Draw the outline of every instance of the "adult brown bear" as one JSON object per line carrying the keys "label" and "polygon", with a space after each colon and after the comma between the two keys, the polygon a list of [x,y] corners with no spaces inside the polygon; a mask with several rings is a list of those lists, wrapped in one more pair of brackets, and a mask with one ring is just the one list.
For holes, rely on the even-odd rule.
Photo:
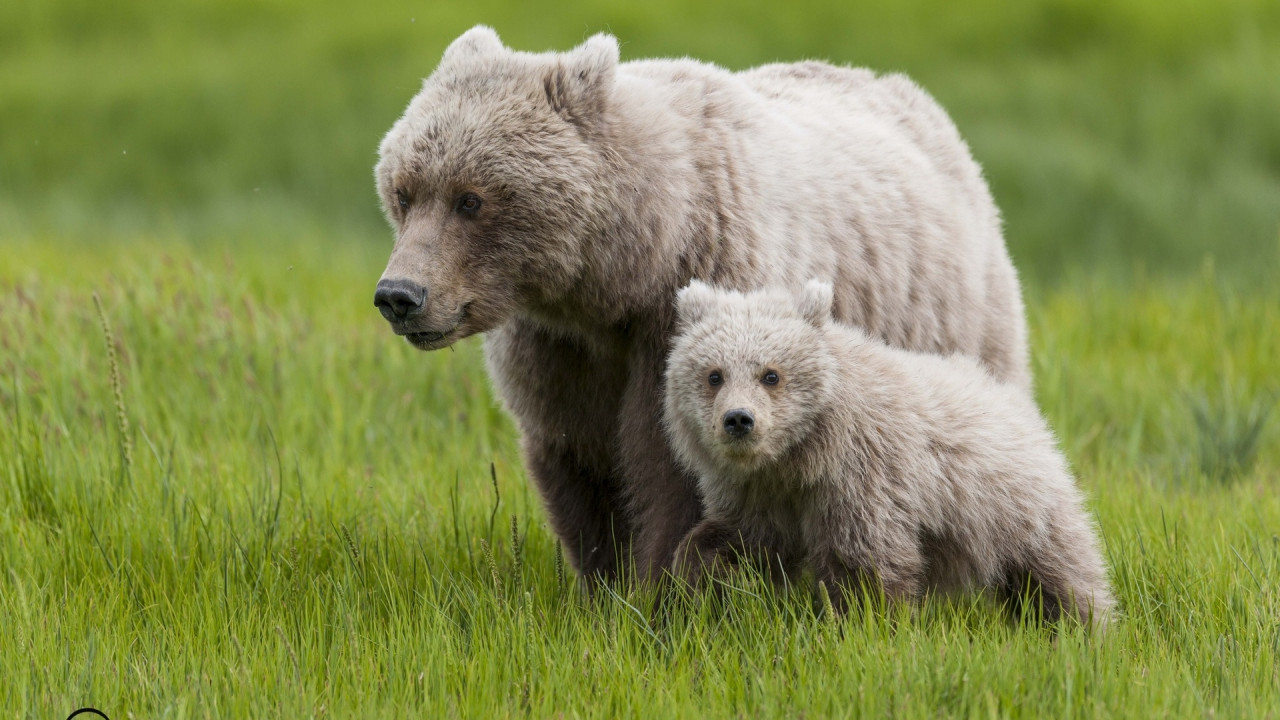
{"label": "adult brown bear", "polygon": [[663,371],[675,317],[674,294],[692,278],[745,290],[772,284],[797,288],[812,277],[834,284],[836,316],[907,349],[970,354],[1003,380],[1028,387],[1025,323],[1018,281],[1003,241],[997,211],[977,166],[950,120],[931,98],[906,78],[812,62],[769,65],[738,73],[690,60],[620,62],[616,39],[598,34],[567,54],[509,51],[490,28],[476,27],[458,38],[382,142],[375,179],[397,239],[374,301],[395,332],[420,349],[434,350],[483,331],[489,373],[520,427],[527,463],[565,548],[580,572],[612,578],[631,560],[643,578],[669,566],[676,545],[702,514],[694,480],[676,465],[661,428]]}

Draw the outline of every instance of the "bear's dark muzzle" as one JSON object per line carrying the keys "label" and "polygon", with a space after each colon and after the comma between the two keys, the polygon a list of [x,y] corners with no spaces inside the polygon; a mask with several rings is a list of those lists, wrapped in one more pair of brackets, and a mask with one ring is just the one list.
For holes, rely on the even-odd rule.
{"label": "bear's dark muzzle", "polygon": [[422,312],[428,293],[426,288],[412,281],[402,278],[382,279],[377,286],[374,299],[374,303],[384,318],[392,322],[405,320]]}
{"label": "bear's dark muzzle", "polygon": [[728,411],[724,416],[723,425],[726,433],[735,438],[739,438],[744,437],[752,432],[754,428],[754,418],[751,412],[745,409],[737,409]]}

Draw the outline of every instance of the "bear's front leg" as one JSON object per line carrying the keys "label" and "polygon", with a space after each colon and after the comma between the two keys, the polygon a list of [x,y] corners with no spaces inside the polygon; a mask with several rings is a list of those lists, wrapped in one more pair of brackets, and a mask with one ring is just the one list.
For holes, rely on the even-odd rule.
{"label": "bear's front leg", "polygon": [[672,560],[672,574],[695,588],[702,586],[705,577],[720,577],[737,565],[745,552],[741,534],[730,524],[720,520],[704,519],[690,531],[677,547]]}
{"label": "bear's front leg", "polygon": [[548,331],[532,321],[516,319],[485,335],[486,360],[495,386],[521,428],[523,449],[529,472],[540,492],[552,526],[573,566],[589,580],[614,580],[620,572],[620,560],[628,559],[631,528],[622,510],[615,447],[615,426],[626,375],[625,355],[582,341],[576,341]]}
{"label": "bear's front leg", "polygon": [[628,382],[624,393],[617,425],[624,498],[633,533],[632,538],[637,578],[656,581],[670,566],[676,547],[702,517],[702,506],[696,491],[696,479],[679,466],[670,448],[663,429],[663,375],[665,364],[665,346],[655,342],[650,346],[633,349],[629,362]]}
{"label": "bear's front leg", "polygon": [[618,483],[610,473],[594,470],[578,456],[573,448],[541,436],[532,435],[525,438],[524,447],[529,470],[540,492],[552,526],[573,565],[589,581],[614,581],[629,555],[630,528],[617,503]]}
{"label": "bear's front leg", "polygon": [[831,534],[813,550],[810,560],[816,579],[825,583],[835,610],[842,615],[847,609],[847,599],[883,597],[889,604],[914,600],[922,595],[926,563],[915,538],[909,527],[875,523],[872,527],[842,528]]}
{"label": "bear's front leg", "polygon": [[788,582],[796,569],[798,559],[789,547],[787,540],[761,527],[753,528],[750,520],[735,522],[720,518],[703,518],[679,544],[673,556],[672,573],[694,587],[699,587],[707,577],[723,578],[734,569],[746,564],[765,575],[770,581],[780,584]]}

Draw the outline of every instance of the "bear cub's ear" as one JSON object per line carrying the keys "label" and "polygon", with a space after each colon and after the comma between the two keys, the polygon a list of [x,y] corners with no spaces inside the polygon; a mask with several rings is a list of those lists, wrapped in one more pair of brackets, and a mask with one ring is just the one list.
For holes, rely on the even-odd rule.
{"label": "bear cub's ear", "polygon": [[496,31],[486,25],[476,25],[453,41],[448,47],[443,55],[442,64],[464,60],[500,55],[505,49]]}
{"label": "bear cub's ear", "polygon": [[596,80],[612,81],[621,56],[618,41],[614,36],[604,33],[598,33],[570,52],[573,68],[577,70],[579,79],[585,80],[593,76]]}
{"label": "bear cub's ear", "polygon": [[821,327],[832,319],[833,311],[833,286],[828,282],[812,279],[805,286],[797,297],[798,308],[805,320],[817,327]]}
{"label": "bear cub's ear", "polygon": [[681,327],[686,328],[702,319],[711,308],[715,307],[718,302],[718,292],[714,287],[694,278],[687,286],[677,292],[676,301],[678,322]]}
{"label": "bear cub's ear", "polygon": [[613,87],[620,55],[618,43],[615,37],[601,33],[593,36],[581,45],[564,55],[548,73],[544,83],[547,99],[553,109],[571,122],[584,127],[591,125],[604,111],[608,96]]}

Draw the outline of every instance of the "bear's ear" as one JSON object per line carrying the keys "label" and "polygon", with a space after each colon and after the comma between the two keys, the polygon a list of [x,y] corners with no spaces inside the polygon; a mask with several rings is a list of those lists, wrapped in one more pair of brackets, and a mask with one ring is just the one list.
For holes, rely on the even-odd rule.
{"label": "bear's ear", "polygon": [[715,288],[694,278],[687,286],[677,292],[676,299],[678,325],[686,328],[704,317],[708,310],[715,306],[718,301],[718,294]]}
{"label": "bear's ear", "polygon": [[593,36],[581,45],[560,58],[556,65],[549,70],[543,84],[548,101],[553,109],[567,120],[583,127],[593,124],[604,111],[608,96],[613,87],[620,53],[616,37],[602,33]]}
{"label": "bear's ear", "polygon": [[831,284],[822,280],[813,279],[808,282],[797,297],[798,308],[805,319],[814,326],[821,327],[832,319],[833,311],[833,288]]}
{"label": "bear's ear", "polygon": [[501,54],[505,49],[496,31],[486,25],[476,25],[453,41],[445,51],[441,64],[492,56]]}

